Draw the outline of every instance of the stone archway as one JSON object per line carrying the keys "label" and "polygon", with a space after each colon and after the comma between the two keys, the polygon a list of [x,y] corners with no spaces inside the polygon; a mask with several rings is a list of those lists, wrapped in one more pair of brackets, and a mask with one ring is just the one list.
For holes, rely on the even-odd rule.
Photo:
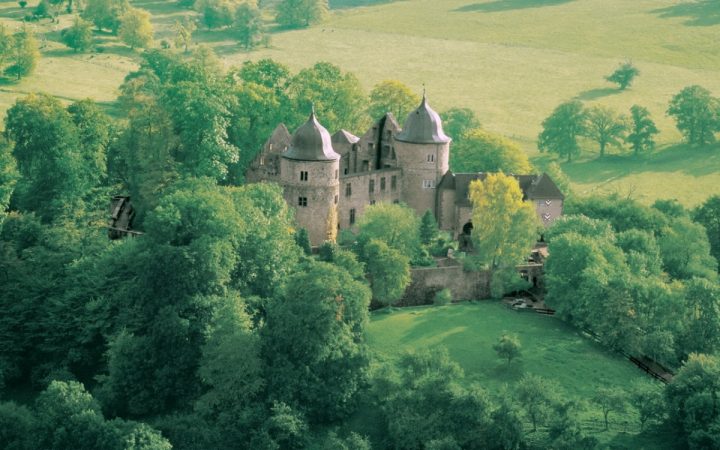
{"label": "stone archway", "polygon": [[473,245],[471,237],[473,226],[472,221],[468,221],[463,225],[461,233],[458,238],[459,244],[459,250],[461,251],[468,252],[473,250]]}

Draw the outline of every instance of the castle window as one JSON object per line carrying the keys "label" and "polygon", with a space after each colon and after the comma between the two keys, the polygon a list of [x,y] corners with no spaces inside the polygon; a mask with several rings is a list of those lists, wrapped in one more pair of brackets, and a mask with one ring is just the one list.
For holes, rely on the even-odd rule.
{"label": "castle window", "polygon": [[337,204],[338,202],[338,195],[335,195],[334,198],[334,204]]}
{"label": "castle window", "polygon": [[369,193],[374,193],[375,187],[375,181],[376,180],[372,179],[370,180],[369,181]]}
{"label": "castle window", "polygon": [[430,189],[435,188],[435,180],[423,180],[423,188],[426,189]]}
{"label": "castle window", "polygon": [[298,197],[298,206],[303,207],[307,207],[307,197]]}
{"label": "castle window", "polygon": [[386,178],[384,177],[383,176],[380,180],[380,189],[381,191],[385,191],[386,187]]}
{"label": "castle window", "polygon": [[370,203],[370,205],[374,205],[376,204],[376,200],[371,200]]}
{"label": "castle window", "polygon": [[335,178],[337,181],[338,177],[338,170],[335,170]]}
{"label": "castle window", "polygon": [[352,193],[351,183],[347,183],[346,185],[345,192],[346,197],[350,197]]}
{"label": "castle window", "polygon": [[353,207],[349,212],[349,221],[350,225],[353,225],[355,222],[356,211]]}
{"label": "castle window", "polygon": [[436,155],[432,154],[428,154],[427,157],[427,162],[434,162],[434,156]]}
{"label": "castle window", "polygon": [[393,190],[393,191],[397,189],[397,176],[393,175],[391,178],[391,190]]}
{"label": "castle window", "polygon": [[348,170],[350,170],[346,167],[345,169],[344,167],[344,174],[346,175],[348,174]]}
{"label": "castle window", "polygon": [[265,160],[264,157],[261,156],[259,161],[259,165],[262,166],[266,165],[265,164]]}
{"label": "castle window", "polygon": [[362,163],[362,171],[365,172],[369,170],[369,161],[367,160],[363,160]]}
{"label": "castle window", "polygon": [[300,174],[300,180],[303,181],[308,181],[308,172],[306,171],[301,171]]}
{"label": "castle window", "polygon": [[398,204],[400,203],[399,199],[394,199],[393,202],[393,204]]}

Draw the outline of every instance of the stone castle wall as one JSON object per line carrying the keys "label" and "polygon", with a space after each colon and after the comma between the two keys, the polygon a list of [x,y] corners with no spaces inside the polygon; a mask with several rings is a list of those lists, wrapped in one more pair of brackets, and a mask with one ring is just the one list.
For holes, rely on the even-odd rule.
{"label": "stone castle wall", "polygon": [[437,187],[443,175],[449,170],[449,144],[411,144],[395,140],[394,146],[397,157],[398,164],[403,170],[403,185],[404,201],[420,215],[429,209],[437,217],[436,198]]}
{"label": "stone castle wall", "polygon": [[436,293],[445,288],[450,289],[454,301],[486,299],[490,297],[490,275],[489,271],[471,272],[466,272],[459,263],[452,261],[451,265],[427,268],[417,268],[411,269],[412,280],[398,306],[408,306],[432,304]]}
{"label": "stone castle wall", "polygon": [[[340,180],[340,196],[338,213],[339,225],[341,229],[347,229],[353,226],[350,222],[350,211],[355,210],[355,224],[362,216],[366,208],[373,202],[395,203],[402,200],[402,169],[391,169],[384,169],[342,176]],[[370,192],[371,180],[373,184],[373,192]],[[393,188],[392,178],[395,177],[395,187]],[[350,184],[350,196],[346,195]]]}

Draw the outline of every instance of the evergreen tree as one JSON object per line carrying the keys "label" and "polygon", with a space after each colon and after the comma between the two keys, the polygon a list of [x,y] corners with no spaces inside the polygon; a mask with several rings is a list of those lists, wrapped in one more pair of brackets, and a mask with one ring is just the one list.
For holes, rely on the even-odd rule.
{"label": "evergreen tree", "polygon": [[419,232],[421,241],[424,245],[429,245],[436,236],[439,230],[437,222],[433,213],[428,209],[423,215],[421,219],[420,228]]}

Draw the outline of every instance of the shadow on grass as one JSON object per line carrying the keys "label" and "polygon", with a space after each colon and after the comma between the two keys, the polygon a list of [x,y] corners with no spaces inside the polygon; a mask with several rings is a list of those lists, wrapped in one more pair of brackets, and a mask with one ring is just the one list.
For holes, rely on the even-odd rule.
{"label": "shadow on grass", "polygon": [[487,374],[492,378],[506,382],[512,382],[519,381],[525,373],[522,359],[516,359],[508,364],[506,360],[495,367],[487,371]]}
{"label": "shadow on grass", "polygon": [[329,5],[330,9],[348,9],[356,7],[370,6],[374,5],[392,3],[400,0],[330,0]]}
{"label": "shadow on grass", "polygon": [[596,99],[612,95],[615,95],[621,92],[618,88],[596,88],[580,92],[575,98],[579,100],[586,101],[596,100]]}
{"label": "shadow on grass", "polygon": [[714,174],[720,171],[720,154],[719,150],[720,144],[716,144],[702,147],[692,146],[685,144],[676,144],[662,149],[653,154],[635,157],[634,155],[609,155],[601,159],[597,158],[570,163],[561,163],[563,170],[571,179],[581,180],[585,183],[597,183],[614,179],[619,179],[627,176],[649,172],[656,173],[660,176],[664,173],[680,172],[693,176],[702,176]]}
{"label": "shadow on grass", "polygon": [[687,17],[685,24],[689,26],[710,26],[720,24],[720,3],[716,0],[696,0],[692,2],[685,2],[651,11],[663,18],[668,18]]}
{"label": "shadow on grass", "polygon": [[475,3],[466,5],[453,10],[457,12],[498,12],[551,6],[555,6],[571,2],[574,0],[496,0],[484,3]]}

